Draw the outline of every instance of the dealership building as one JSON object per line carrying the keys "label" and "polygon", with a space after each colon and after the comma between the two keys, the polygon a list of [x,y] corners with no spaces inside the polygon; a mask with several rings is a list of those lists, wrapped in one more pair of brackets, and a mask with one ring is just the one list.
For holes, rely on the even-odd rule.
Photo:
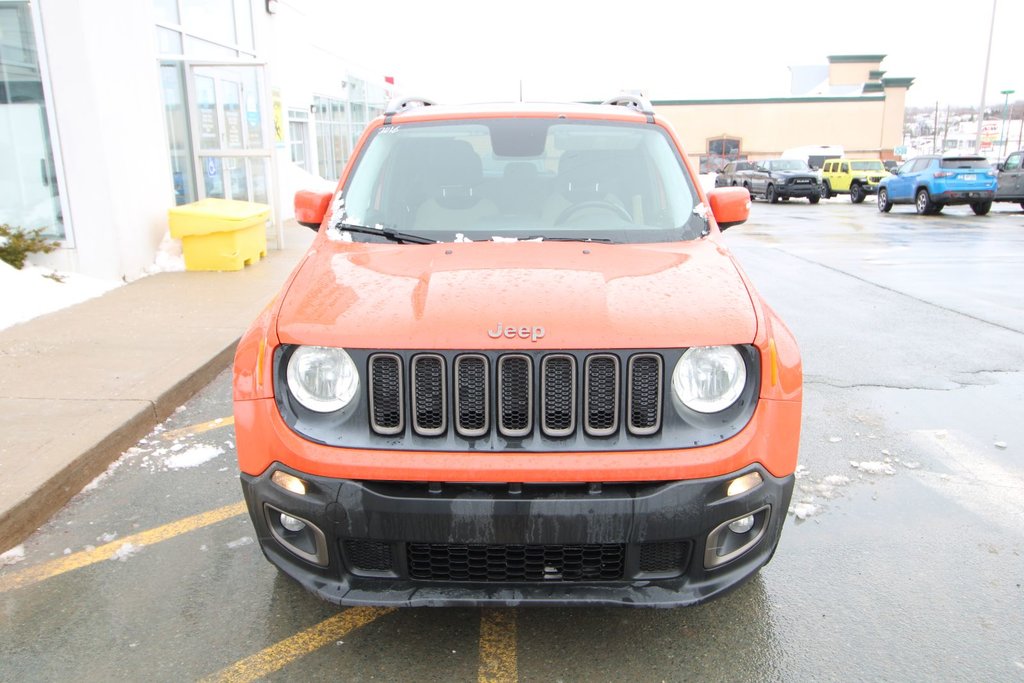
{"label": "dealership building", "polygon": [[700,161],[702,170],[718,170],[727,160],[768,158],[781,155],[786,150],[819,146],[842,147],[846,155],[886,159],[896,158],[895,151],[903,142],[906,93],[914,79],[906,77],[887,77],[881,67],[885,55],[831,55],[827,65],[791,67],[791,94],[785,97],[746,99],[686,100],[658,100],[653,102],[657,112],[672,123],[694,161]]}
{"label": "dealership building", "polygon": [[383,75],[365,72],[336,54],[326,33],[318,39],[316,18],[302,15],[300,3],[251,0],[0,0],[0,213],[0,223],[26,229],[41,228],[63,248],[39,259],[56,268],[109,279],[138,277],[152,263],[168,225],[169,208],[208,197],[257,201],[273,207],[267,242],[271,248],[284,246],[281,222],[290,216],[293,189],[337,178],[359,133],[384,107],[393,87]]}
{"label": "dealership building", "polygon": [[[150,267],[168,227],[168,212],[174,206],[210,197],[247,200],[271,205],[268,246],[284,247],[283,221],[290,217],[293,191],[337,179],[360,133],[395,93],[391,79],[358,67],[338,51],[330,22],[302,12],[316,4],[265,0],[0,0],[0,223],[25,229],[42,228],[63,247],[39,259],[52,267],[108,279],[133,279]],[[828,66],[793,68],[793,95],[784,98],[724,100],[670,100],[654,102],[658,112],[673,123],[690,153],[709,164],[727,158],[761,158],[806,144],[842,145],[849,153],[890,158],[902,138],[905,94],[911,78],[886,78],[880,68],[884,55],[830,56]]]}

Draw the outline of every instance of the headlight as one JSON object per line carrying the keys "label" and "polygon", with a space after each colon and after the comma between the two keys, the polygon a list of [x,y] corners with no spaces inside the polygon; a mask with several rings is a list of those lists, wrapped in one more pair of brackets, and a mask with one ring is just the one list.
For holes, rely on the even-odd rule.
{"label": "headlight", "polygon": [[340,348],[313,346],[299,346],[293,353],[289,359],[287,367],[287,384],[294,397],[305,407],[313,411],[325,413],[339,410],[349,404],[355,396],[359,384],[357,368],[347,353]]}
{"label": "headlight", "polygon": [[672,388],[677,398],[690,409],[702,413],[714,413],[722,411],[732,405],[740,395],[745,385],[746,377],[746,367],[742,357],[734,346],[707,346],[689,348],[678,361],[672,375]]}

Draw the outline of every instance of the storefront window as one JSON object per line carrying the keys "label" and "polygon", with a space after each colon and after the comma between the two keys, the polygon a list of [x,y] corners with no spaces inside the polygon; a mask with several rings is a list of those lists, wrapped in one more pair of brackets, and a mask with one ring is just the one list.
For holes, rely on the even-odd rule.
{"label": "storefront window", "polygon": [[170,155],[175,202],[179,205],[196,200],[196,190],[192,160],[190,131],[183,76],[183,66],[179,63],[162,63],[161,68],[161,81]]}
{"label": "storefront window", "polygon": [[29,2],[0,2],[0,143],[0,223],[27,229],[43,228],[48,237],[61,239],[66,236],[40,70]]}

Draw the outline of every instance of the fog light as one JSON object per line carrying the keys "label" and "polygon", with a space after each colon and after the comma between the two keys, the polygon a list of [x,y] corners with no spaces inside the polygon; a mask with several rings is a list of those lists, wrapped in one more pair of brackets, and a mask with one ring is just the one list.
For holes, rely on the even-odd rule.
{"label": "fog light", "polygon": [[305,495],[307,491],[306,482],[284,471],[279,470],[274,472],[271,478],[272,482],[282,488],[290,492],[300,495]]}
{"label": "fog light", "polygon": [[282,513],[280,516],[281,525],[287,530],[293,532],[298,532],[305,528],[306,524],[302,521],[289,515]]}
{"label": "fog light", "polygon": [[727,496],[730,497],[736,496],[751,490],[761,484],[763,480],[759,472],[754,471],[737,478],[730,482],[727,488]]}
{"label": "fog light", "polygon": [[739,534],[743,534],[751,530],[754,524],[754,518],[751,514],[738,520],[731,522],[728,526],[729,529],[735,533]]}

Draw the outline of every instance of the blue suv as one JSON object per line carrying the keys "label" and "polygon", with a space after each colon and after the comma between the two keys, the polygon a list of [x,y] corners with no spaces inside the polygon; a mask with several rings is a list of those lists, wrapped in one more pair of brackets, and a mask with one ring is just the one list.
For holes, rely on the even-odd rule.
{"label": "blue suv", "polygon": [[939,213],[945,205],[969,204],[976,215],[985,215],[990,211],[997,183],[997,174],[986,159],[980,156],[947,156],[932,155],[918,157],[905,162],[894,175],[882,178],[877,195],[878,209],[882,212],[889,212],[894,204],[914,204],[918,214],[925,215]]}

